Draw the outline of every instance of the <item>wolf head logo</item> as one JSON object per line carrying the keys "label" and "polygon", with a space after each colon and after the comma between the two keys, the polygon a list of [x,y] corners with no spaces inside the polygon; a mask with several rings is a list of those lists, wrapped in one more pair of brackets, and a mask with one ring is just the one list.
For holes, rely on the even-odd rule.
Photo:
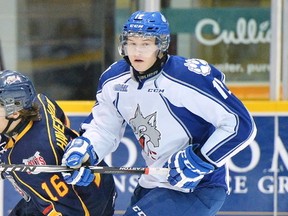
{"label": "wolf head logo", "polygon": [[155,147],[159,147],[159,141],[161,138],[161,134],[156,128],[156,116],[157,112],[155,112],[145,117],[143,115],[140,110],[140,107],[138,103],[135,113],[134,118],[130,119],[129,123],[132,127],[134,134],[136,135],[141,146],[144,150],[145,145],[150,144],[150,143]]}

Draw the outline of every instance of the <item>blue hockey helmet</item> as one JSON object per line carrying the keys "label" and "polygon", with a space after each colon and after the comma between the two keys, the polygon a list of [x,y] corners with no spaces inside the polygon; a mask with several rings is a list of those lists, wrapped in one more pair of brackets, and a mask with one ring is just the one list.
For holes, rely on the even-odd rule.
{"label": "blue hockey helmet", "polygon": [[119,51],[120,55],[125,55],[123,49],[128,37],[131,36],[152,37],[151,36],[156,38],[156,43],[159,47],[159,50],[163,52],[167,51],[170,41],[170,33],[169,24],[164,15],[159,12],[150,12],[138,11],[133,13],[123,27],[122,32],[120,35],[120,42]]}
{"label": "blue hockey helmet", "polygon": [[36,92],[34,87],[32,83],[29,78],[22,74],[18,72],[10,70],[3,70],[5,71],[0,71],[0,106],[4,107],[5,108],[6,116],[8,116],[12,114],[17,111],[19,111],[23,109],[28,109],[32,107],[32,105],[33,101],[36,96]]}

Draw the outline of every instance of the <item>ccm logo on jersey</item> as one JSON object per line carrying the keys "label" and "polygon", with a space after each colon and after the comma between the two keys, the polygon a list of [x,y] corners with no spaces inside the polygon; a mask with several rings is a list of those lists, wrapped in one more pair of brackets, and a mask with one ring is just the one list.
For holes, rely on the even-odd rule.
{"label": "ccm logo on jersey", "polygon": [[152,88],[147,90],[148,92],[159,93],[164,93],[164,89],[159,89],[155,88],[157,89]]}
{"label": "ccm logo on jersey", "polygon": [[139,206],[133,206],[132,209],[136,212],[138,216],[146,216],[146,215],[141,209]]}

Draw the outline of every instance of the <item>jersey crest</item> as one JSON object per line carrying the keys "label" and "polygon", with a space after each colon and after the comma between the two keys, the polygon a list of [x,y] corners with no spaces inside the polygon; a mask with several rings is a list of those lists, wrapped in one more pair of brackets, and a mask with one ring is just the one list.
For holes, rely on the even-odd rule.
{"label": "jersey crest", "polygon": [[155,159],[156,153],[157,152],[152,151],[149,146],[154,147],[159,147],[159,141],[161,138],[161,133],[157,130],[156,121],[156,115],[157,113],[155,112],[145,117],[143,115],[141,112],[139,104],[138,104],[133,118],[130,119],[129,123],[131,126],[134,133],[137,137],[140,144],[143,150],[148,153],[151,157],[151,158]]}
{"label": "jersey crest", "polygon": [[27,159],[23,159],[23,163],[26,165],[46,165],[46,161],[45,160],[40,154],[41,153],[37,151],[34,155]]}
{"label": "jersey crest", "polygon": [[[46,165],[46,161],[45,160],[40,154],[41,153],[37,151],[35,154],[27,159],[23,159],[23,163],[26,165]],[[38,174],[38,172],[33,172],[33,174]],[[31,174],[29,171],[28,174]]]}
{"label": "jersey crest", "polygon": [[211,69],[209,65],[206,61],[199,59],[186,59],[184,64],[188,69],[189,70],[198,74],[200,74],[204,76],[206,76],[210,74]]}

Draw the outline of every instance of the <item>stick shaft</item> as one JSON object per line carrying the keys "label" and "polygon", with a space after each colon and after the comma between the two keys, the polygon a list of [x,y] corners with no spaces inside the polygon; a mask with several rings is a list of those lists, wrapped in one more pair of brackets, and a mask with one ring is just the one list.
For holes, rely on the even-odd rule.
{"label": "stick shaft", "polygon": [[[110,174],[150,174],[167,175],[169,171],[168,168],[156,168],[134,167],[121,167],[91,166],[87,166],[91,171],[95,173]],[[13,172],[28,172],[33,174],[42,173],[47,173],[64,172],[73,171],[74,169],[65,166],[53,165],[35,165],[13,164],[9,165],[7,164],[1,164],[0,167],[0,171]]]}
{"label": "stick shaft", "polygon": [[2,52],[1,39],[0,42],[0,70],[4,70],[4,65],[3,58],[2,54],[3,56]]}

